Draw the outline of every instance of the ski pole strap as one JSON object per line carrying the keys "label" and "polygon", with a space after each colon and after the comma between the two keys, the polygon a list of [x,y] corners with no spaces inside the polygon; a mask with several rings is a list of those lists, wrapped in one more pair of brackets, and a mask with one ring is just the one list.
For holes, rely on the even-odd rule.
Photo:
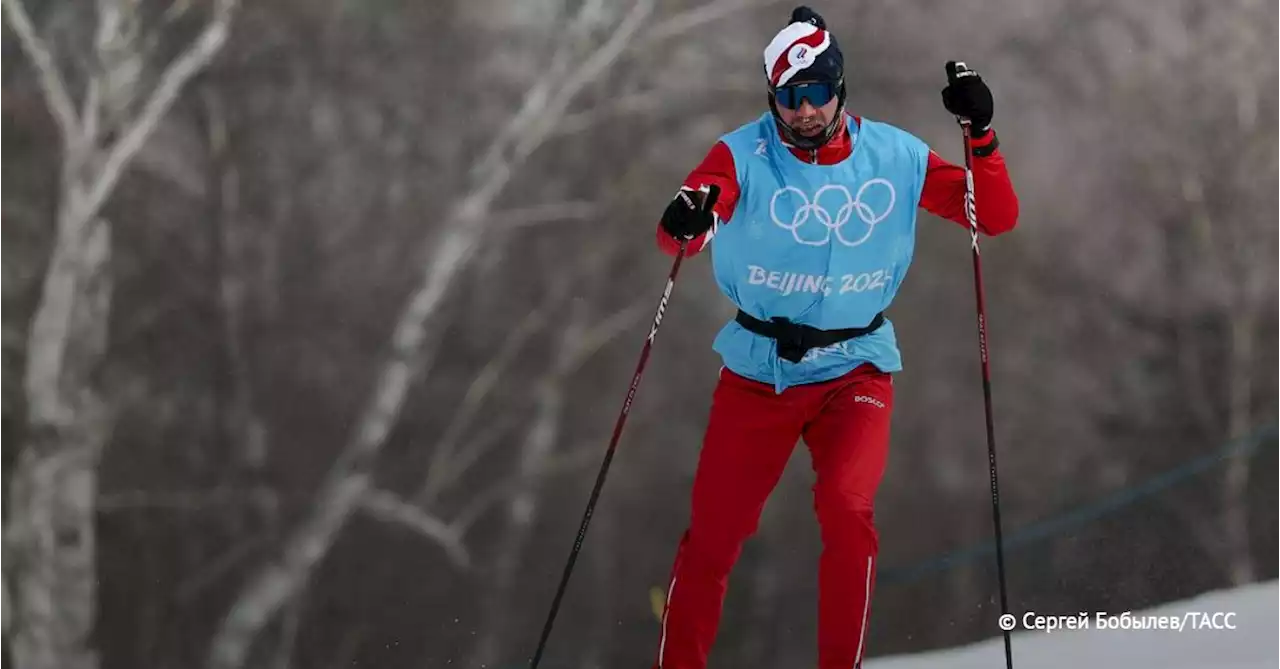
{"label": "ski pole strap", "polygon": [[869,334],[880,328],[885,319],[882,312],[876,314],[869,325],[859,328],[850,328],[825,330],[802,324],[793,323],[783,317],[774,317],[767,321],[763,321],[739,310],[735,318],[736,322],[752,333],[773,339],[777,342],[778,356],[793,363],[799,363],[810,349],[827,347],[851,339]]}

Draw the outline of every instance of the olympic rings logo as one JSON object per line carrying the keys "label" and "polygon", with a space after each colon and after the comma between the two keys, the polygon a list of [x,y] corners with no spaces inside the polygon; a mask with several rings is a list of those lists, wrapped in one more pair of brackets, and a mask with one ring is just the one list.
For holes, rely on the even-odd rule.
{"label": "olympic rings logo", "polygon": [[[817,189],[811,201],[802,190],[793,186],[786,186],[776,191],[770,201],[770,216],[776,225],[791,232],[797,243],[814,246],[822,246],[829,243],[833,234],[840,243],[846,246],[855,247],[867,241],[873,232],[876,225],[886,219],[894,209],[896,193],[891,183],[884,178],[874,178],[863,183],[854,196],[844,185],[829,184]],[[791,192],[801,203],[793,210],[789,223],[780,219],[778,211],[778,199]],[[879,212],[863,198],[874,185],[880,187],[877,191],[887,191],[888,204]],[[830,209],[822,203],[825,194],[829,205],[832,199],[838,199],[840,205],[833,216]],[[855,212],[862,225],[855,224],[852,232],[846,234],[845,229]],[[812,216],[821,227],[806,226]],[[802,233],[802,228],[811,231]]]}

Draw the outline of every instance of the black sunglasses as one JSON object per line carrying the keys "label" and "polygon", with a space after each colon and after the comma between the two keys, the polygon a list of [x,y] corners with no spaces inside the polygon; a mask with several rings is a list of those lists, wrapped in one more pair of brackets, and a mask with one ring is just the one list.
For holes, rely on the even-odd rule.
{"label": "black sunglasses", "polygon": [[839,95],[839,84],[828,82],[805,82],[785,86],[775,89],[774,94],[778,105],[791,110],[799,109],[803,100],[808,99],[811,105],[815,107],[822,107]]}

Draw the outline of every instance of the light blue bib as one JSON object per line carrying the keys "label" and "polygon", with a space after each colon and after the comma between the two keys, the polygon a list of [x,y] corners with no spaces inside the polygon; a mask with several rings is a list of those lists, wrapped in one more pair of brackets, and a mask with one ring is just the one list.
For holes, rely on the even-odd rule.
{"label": "light blue bib", "polygon": [[[711,244],[714,274],[723,293],[739,308],[762,321],[778,316],[822,329],[863,327],[891,304],[912,260],[917,213],[928,161],[928,148],[920,139],[892,126],[863,119],[860,126],[847,118],[853,144],[852,155],[836,165],[814,165],[798,159],[781,143],[771,113],[720,138],[732,152],[741,193],[732,218],[718,227]],[[887,321],[874,333],[824,348],[810,350],[798,364],[778,358],[774,340],[751,333],[732,320],[720,331],[713,345],[728,369],[754,380],[772,384],[778,394],[790,386],[834,379],[868,361],[887,373],[902,369],[892,323]]]}

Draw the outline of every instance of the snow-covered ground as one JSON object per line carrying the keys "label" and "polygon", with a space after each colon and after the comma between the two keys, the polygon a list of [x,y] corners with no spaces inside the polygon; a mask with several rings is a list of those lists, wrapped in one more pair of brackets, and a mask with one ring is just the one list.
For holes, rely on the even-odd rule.
{"label": "snow-covered ground", "polygon": [[[1168,616],[1186,620],[1188,613],[1215,614],[1235,613],[1233,617],[1218,616],[1216,623],[1233,625],[1236,629],[1207,629],[1174,631],[1167,629],[1093,629],[1094,612],[1090,612],[1090,629],[1053,631],[1023,630],[1020,619],[1012,638],[1014,667],[1035,669],[1277,669],[1280,661],[1280,587],[1276,580],[1232,590],[1218,591],[1131,614],[1135,617]],[[865,669],[999,669],[1005,666],[1003,637],[997,637],[968,646],[924,653],[867,659]],[[1123,611],[1110,611],[1116,616]],[[1067,612],[1037,612],[1060,614]]]}

